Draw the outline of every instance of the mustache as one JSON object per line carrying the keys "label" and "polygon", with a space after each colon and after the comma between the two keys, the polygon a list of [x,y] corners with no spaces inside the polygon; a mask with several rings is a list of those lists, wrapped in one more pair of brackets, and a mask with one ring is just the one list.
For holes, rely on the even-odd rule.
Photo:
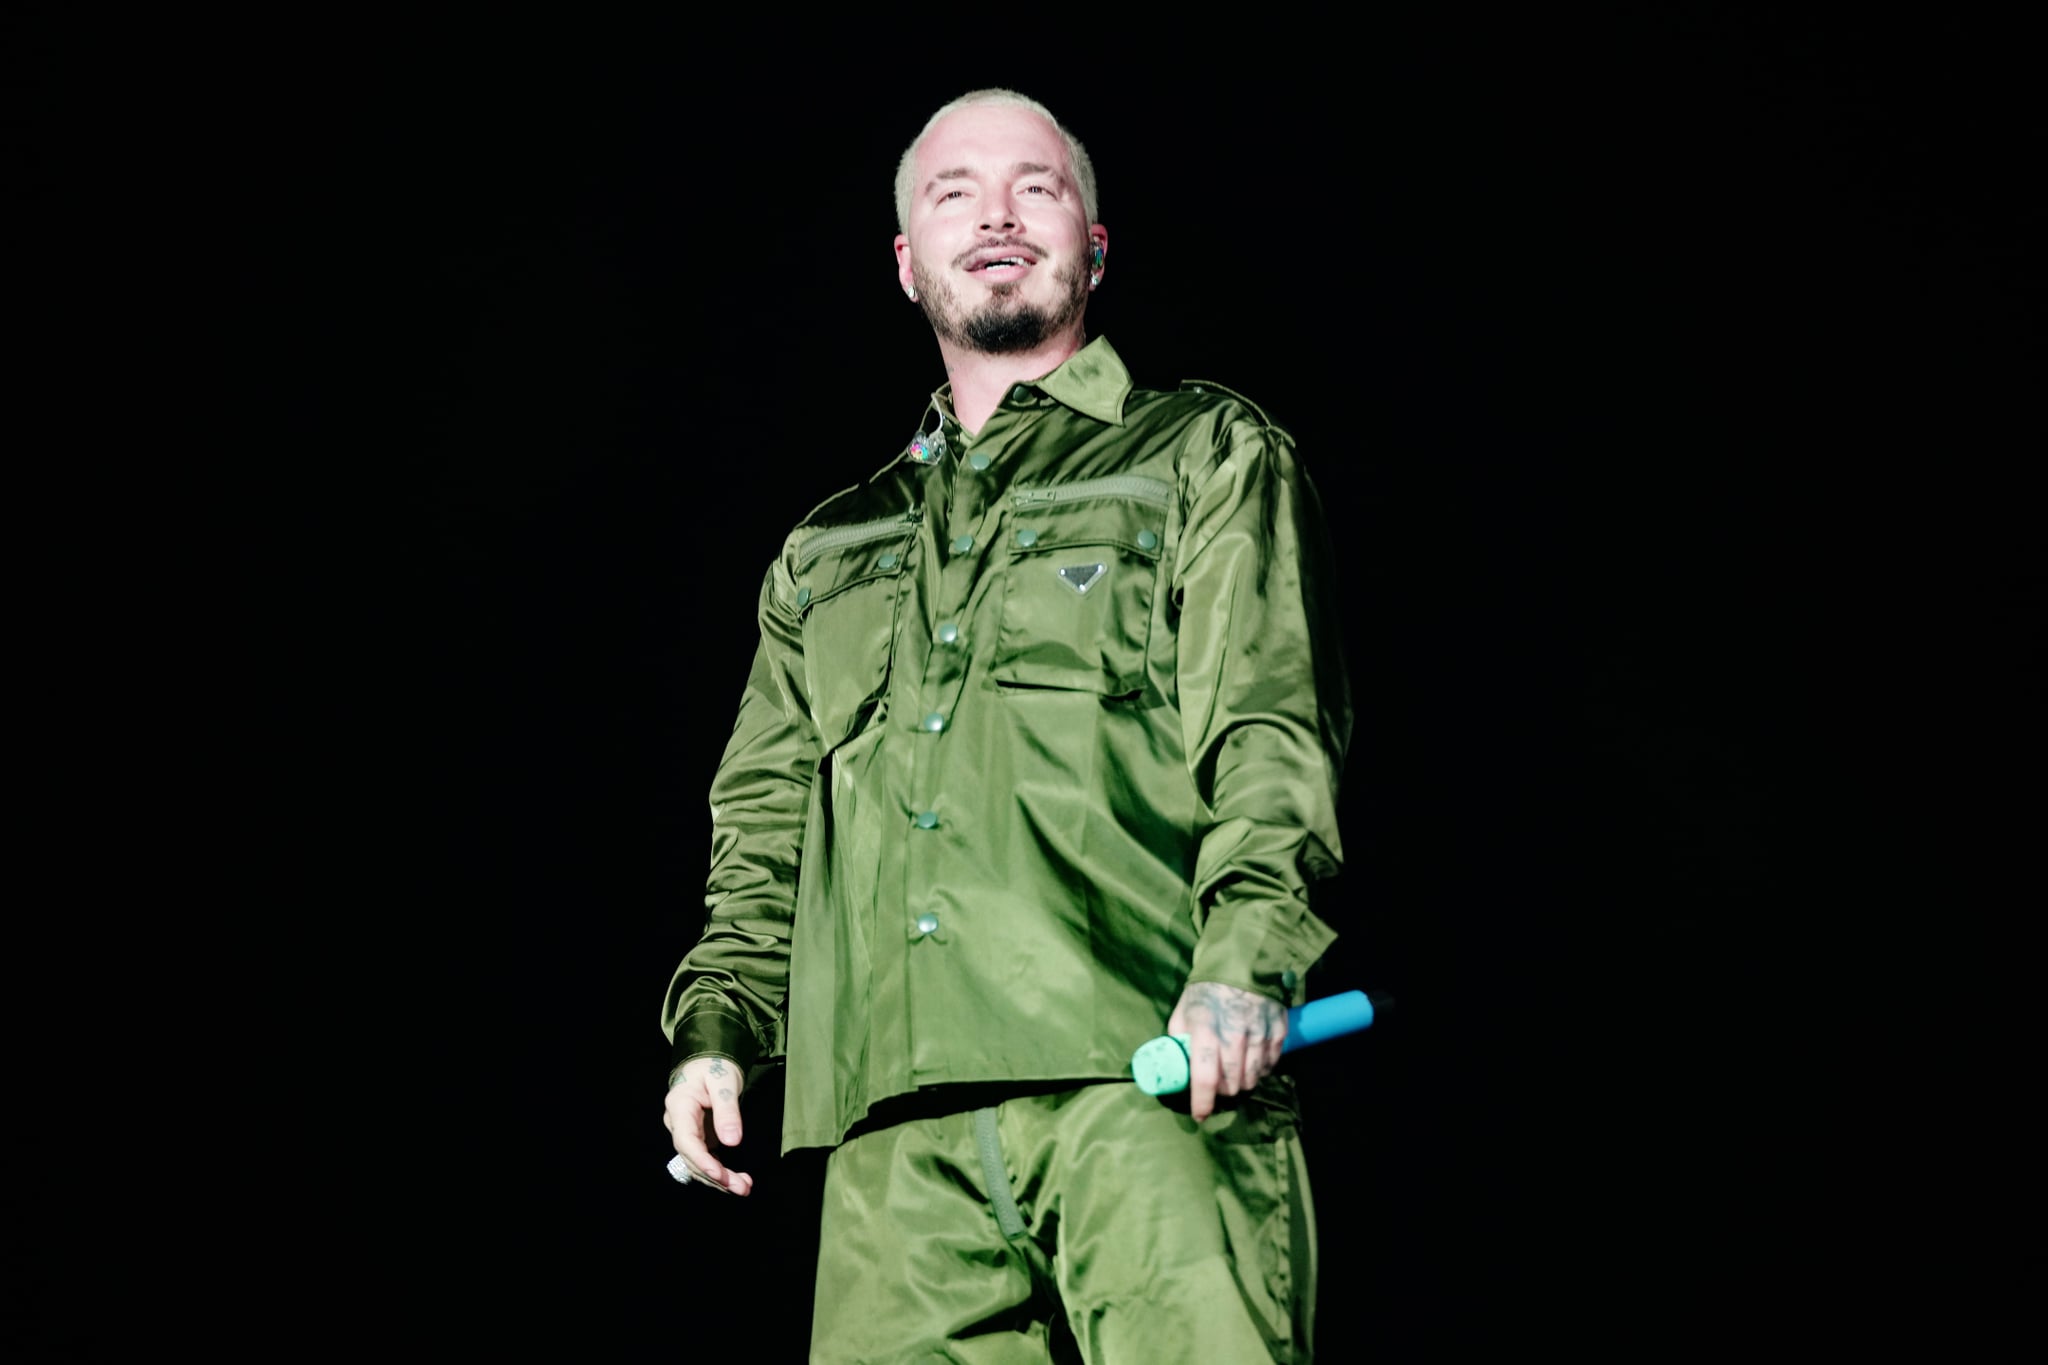
{"label": "mustache", "polygon": [[986,239],[973,245],[953,258],[951,265],[960,267],[976,254],[990,250],[1022,249],[1029,252],[1041,261],[1045,260],[1050,253],[1044,248],[1021,237],[1012,236]]}

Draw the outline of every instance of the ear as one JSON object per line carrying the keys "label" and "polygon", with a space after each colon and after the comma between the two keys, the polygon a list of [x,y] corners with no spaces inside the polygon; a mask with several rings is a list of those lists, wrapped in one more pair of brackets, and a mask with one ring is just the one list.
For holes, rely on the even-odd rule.
{"label": "ear", "polygon": [[1106,259],[1108,239],[1107,229],[1102,224],[1091,224],[1088,230],[1091,256],[1090,269],[1092,283],[1099,283],[1106,270]]}
{"label": "ear", "polygon": [[912,265],[909,240],[907,235],[898,233],[894,239],[894,245],[899,283],[902,288],[907,291],[912,287],[913,281]]}

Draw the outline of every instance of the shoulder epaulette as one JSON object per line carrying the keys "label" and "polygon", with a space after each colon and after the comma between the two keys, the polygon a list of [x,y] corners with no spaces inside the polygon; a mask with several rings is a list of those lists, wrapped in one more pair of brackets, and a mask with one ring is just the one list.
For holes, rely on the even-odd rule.
{"label": "shoulder epaulette", "polygon": [[1250,409],[1268,432],[1278,432],[1290,440],[1294,440],[1294,436],[1272,419],[1264,409],[1228,385],[1221,385],[1212,379],[1185,379],[1179,383],[1181,393],[1219,393],[1228,399],[1235,399]]}
{"label": "shoulder epaulette", "polygon": [[1274,428],[1280,427],[1256,402],[1225,385],[1206,379],[1184,379],[1179,386],[1180,390],[1199,394],[1216,393],[1235,400],[1252,411],[1264,426]]}

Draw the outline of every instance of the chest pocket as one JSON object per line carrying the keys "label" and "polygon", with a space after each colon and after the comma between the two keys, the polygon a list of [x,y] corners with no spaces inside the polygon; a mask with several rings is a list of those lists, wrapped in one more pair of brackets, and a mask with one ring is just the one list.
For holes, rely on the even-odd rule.
{"label": "chest pocket", "polygon": [[914,517],[897,517],[880,521],[813,531],[798,549],[794,576],[803,635],[806,676],[814,721],[827,751],[850,738],[863,712],[885,692],[890,673],[900,590],[917,523]]}
{"label": "chest pocket", "polygon": [[1130,695],[1144,688],[1146,652],[1172,489],[1165,481],[1138,476],[1118,476],[1014,491],[1008,565],[994,671],[999,685],[1093,691],[1106,695]]}

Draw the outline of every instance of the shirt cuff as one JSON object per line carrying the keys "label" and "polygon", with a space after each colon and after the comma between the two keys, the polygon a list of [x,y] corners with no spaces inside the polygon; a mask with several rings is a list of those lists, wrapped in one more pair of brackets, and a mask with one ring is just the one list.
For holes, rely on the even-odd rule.
{"label": "shirt cuff", "polygon": [[1195,948],[1189,980],[1214,982],[1256,992],[1290,1007],[1306,1003],[1308,972],[1334,942],[1337,934],[1304,907],[1289,914],[1251,905],[1215,908]]}
{"label": "shirt cuff", "polygon": [[670,1077],[686,1062],[700,1056],[722,1056],[743,1070],[753,1067],[760,1053],[759,1045],[746,1021],[738,1016],[713,1011],[697,1010],[678,1021],[674,1030],[671,1056]]}

